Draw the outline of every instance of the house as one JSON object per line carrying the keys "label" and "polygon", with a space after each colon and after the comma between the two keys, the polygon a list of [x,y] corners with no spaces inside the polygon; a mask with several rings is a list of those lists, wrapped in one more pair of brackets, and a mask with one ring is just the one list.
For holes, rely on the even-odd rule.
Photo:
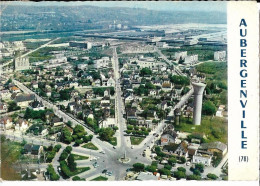
{"label": "house", "polygon": [[101,128],[106,128],[111,127],[111,128],[115,126],[116,126],[115,118],[107,118],[101,122],[99,126]]}
{"label": "house", "polygon": [[51,121],[53,126],[56,127],[57,126],[61,126],[65,124],[62,122],[62,120],[58,117],[54,116],[52,119],[52,121]]}
{"label": "house", "polygon": [[101,85],[101,80],[100,79],[96,79],[94,82],[94,86],[100,87]]}
{"label": "house", "polygon": [[160,109],[165,110],[168,108],[167,103],[167,101],[162,101],[162,102],[159,106]]}
{"label": "house", "polygon": [[25,144],[23,149],[23,153],[26,154],[38,155],[42,153],[43,151],[43,146],[30,144]]}
{"label": "house", "polygon": [[44,110],[45,108],[42,102],[40,101],[34,100],[33,102],[29,103],[29,108],[35,111]]}
{"label": "house", "polygon": [[38,82],[36,81],[32,81],[32,87],[35,89],[39,88],[38,87]]}
{"label": "house", "polygon": [[127,108],[126,111],[126,118],[129,119],[137,119],[136,109],[134,108]]}
{"label": "house", "polygon": [[187,158],[188,156],[188,143],[186,141],[182,141],[178,147],[175,151],[174,153],[179,156],[182,157],[183,157]]}
{"label": "house", "polygon": [[93,91],[86,91],[85,96],[86,100],[87,99],[93,98]]}
{"label": "house", "polygon": [[6,113],[8,111],[8,107],[6,103],[0,102],[0,113]]}
{"label": "house", "polygon": [[10,89],[11,92],[14,93],[20,93],[21,91],[18,87],[14,86],[13,85]]}
{"label": "house", "polygon": [[10,90],[1,90],[0,93],[0,98],[3,99],[10,99],[12,94],[8,91]]}
{"label": "house", "polygon": [[162,146],[167,145],[169,145],[170,143],[174,143],[177,141],[175,141],[178,135],[177,134],[173,129],[166,129],[161,136],[161,144]]}
{"label": "house", "polygon": [[153,89],[151,90],[149,90],[149,96],[156,96],[157,95],[157,91]]}
{"label": "house", "polygon": [[199,150],[198,149],[194,155],[193,155],[192,159],[192,163],[201,163],[205,165],[205,166],[209,166],[211,165],[211,161],[213,156],[214,155],[210,152]]}
{"label": "house", "polygon": [[217,112],[216,111],[216,116],[219,117],[223,117],[224,109],[225,111],[225,105],[219,105]]}
{"label": "house", "polygon": [[198,148],[201,150],[204,150],[212,153],[216,152],[222,154],[220,155],[225,156],[227,152],[227,145],[221,142],[217,141],[217,142],[206,143],[200,144],[202,145]]}
{"label": "house", "polygon": [[128,103],[134,100],[134,96],[133,95],[129,95],[125,97],[125,102]]}
{"label": "house", "polygon": [[21,108],[25,108],[29,106],[29,103],[35,100],[35,95],[33,94],[24,94],[16,96],[14,100],[17,104],[17,106],[20,106]]}
{"label": "house", "polygon": [[12,118],[8,117],[9,116],[5,116],[1,118],[0,121],[0,126],[1,130],[6,130],[10,129],[13,125]]}
{"label": "house", "polygon": [[19,119],[16,123],[15,126],[15,130],[18,131],[26,131],[24,130],[28,129],[29,126],[28,121],[27,121],[23,119]]}
{"label": "house", "polygon": [[111,87],[115,87],[115,80],[111,77],[110,77],[107,82],[107,86]]}

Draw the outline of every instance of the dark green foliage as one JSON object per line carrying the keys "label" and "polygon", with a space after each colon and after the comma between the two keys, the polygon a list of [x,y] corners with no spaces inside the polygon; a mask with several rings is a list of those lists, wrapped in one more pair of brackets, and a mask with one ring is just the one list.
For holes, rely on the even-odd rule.
{"label": "dark green foliage", "polygon": [[132,165],[134,166],[133,167],[136,172],[144,171],[145,165],[141,163],[136,163]]}
{"label": "dark green foliage", "polygon": [[146,67],[144,68],[142,68],[140,72],[140,75],[143,76],[148,75],[152,75],[152,70]]}
{"label": "dark green foliage", "polygon": [[74,156],[70,154],[67,161],[68,163],[68,167],[70,168],[70,172],[71,170],[72,172],[76,170],[76,167],[77,165],[74,159]]}
{"label": "dark green foliage", "polygon": [[178,167],[177,169],[178,171],[182,171],[182,172],[186,173],[186,169],[183,167]]}
{"label": "dark green foliage", "polygon": [[56,173],[52,165],[53,164],[49,164],[47,168],[47,170],[46,174],[50,176],[50,180],[52,181],[56,181],[60,179],[60,176],[57,174]]}
{"label": "dark green foliage", "polygon": [[159,173],[162,175],[167,175],[168,177],[171,173],[171,171],[169,169],[163,168],[161,169],[159,169]]}
{"label": "dark green foliage", "polygon": [[165,165],[164,168],[170,170],[172,169],[172,166],[170,165]]}
{"label": "dark green foliage", "polygon": [[207,177],[212,180],[214,180],[219,179],[217,178],[219,177],[214,174],[209,173],[208,175],[207,173]]}
{"label": "dark green foliage", "polygon": [[17,103],[13,101],[9,102],[8,103],[8,112],[17,111],[15,110],[19,110],[22,108],[18,106],[17,107]]}
{"label": "dark green foliage", "polygon": [[205,101],[203,104],[202,109],[202,113],[206,115],[214,115],[216,113],[217,109],[215,105],[210,101],[208,100],[209,101]]}
{"label": "dark green foliage", "polygon": [[99,133],[99,137],[103,140],[106,141],[110,141],[113,136],[115,133],[115,131],[111,128],[101,128]]}
{"label": "dark green foliage", "polygon": [[59,158],[59,162],[60,161],[66,160],[69,154],[67,152],[63,151],[60,156]]}
{"label": "dark green foliage", "polygon": [[197,175],[193,175],[195,174],[187,176],[187,180],[201,180],[201,176]]}
{"label": "dark green foliage", "polygon": [[188,77],[183,76],[173,75],[174,76],[169,76],[171,82],[178,85],[186,86],[190,84],[190,81]]}
{"label": "dark green foliage", "polygon": [[64,128],[63,128],[61,132],[61,141],[65,143],[70,144],[71,143],[73,139],[70,131],[68,130],[70,129]]}
{"label": "dark green foliage", "polygon": [[182,178],[186,178],[186,176],[185,172],[181,171],[174,171],[174,177],[178,179],[178,180]]}

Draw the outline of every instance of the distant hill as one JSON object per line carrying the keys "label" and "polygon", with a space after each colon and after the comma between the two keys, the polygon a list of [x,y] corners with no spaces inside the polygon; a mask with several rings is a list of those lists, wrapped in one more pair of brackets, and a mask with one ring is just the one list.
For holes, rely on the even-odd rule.
{"label": "distant hill", "polygon": [[12,6],[8,6],[1,15],[1,31],[22,30],[63,30],[78,30],[98,28],[105,28],[114,22],[128,25],[129,26],[163,24],[197,23],[218,24],[226,24],[226,13],[214,12],[201,12],[159,11],[136,8],[119,8],[117,7],[113,8],[89,6],[77,6],[71,7],[67,6],[61,7],[63,6],[19,6],[16,5]]}

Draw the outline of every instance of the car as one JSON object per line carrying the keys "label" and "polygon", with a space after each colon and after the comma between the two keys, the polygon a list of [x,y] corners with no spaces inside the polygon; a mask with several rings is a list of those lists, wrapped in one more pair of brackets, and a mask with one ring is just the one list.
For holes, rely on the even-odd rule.
{"label": "car", "polygon": [[186,162],[186,165],[189,166],[190,164],[190,162]]}
{"label": "car", "polygon": [[104,174],[106,174],[107,170],[105,169],[101,172]]}
{"label": "car", "polygon": [[114,147],[113,145],[113,149],[116,149],[115,145]]}
{"label": "car", "polygon": [[104,151],[100,151],[101,154],[105,154],[105,152]]}
{"label": "car", "polygon": [[106,174],[109,176],[113,175],[112,174],[112,171],[111,171]]}
{"label": "car", "polygon": [[61,170],[60,166],[57,167],[59,174],[61,171]]}
{"label": "car", "polygon": [[134,149],[133,145],[132,147],[131,145],[131,149]]}
{"label": "car", "polygon": [[160,134],[156,134],[156,137],[160,136],[158,135]]}
{"label": "car", "polygon": [[155,134],[157,133],[153,133],[153,136],[157,135]]}

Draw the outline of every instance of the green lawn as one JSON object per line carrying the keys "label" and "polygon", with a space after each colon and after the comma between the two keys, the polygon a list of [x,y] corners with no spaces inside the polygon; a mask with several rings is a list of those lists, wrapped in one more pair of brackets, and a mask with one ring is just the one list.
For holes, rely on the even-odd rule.
{"label": "green lawn", "polygon": [[112,137],[110,141],[108,142],[114,146],[118,145],[117,144],[117,138],[116,137]]}
{"label": "green lawn", "polygon": [[226,145],[227,141],[227,137],[228,127],[226,119],[217,117],[203,116],[202,117],[201,125],[194,125],[193,126],[191,117],[188,121],[188,118],[181,118],[180,125],[176,126],[175,125],[175,130],[179,130],[179,131],[191,133],[199,133],[205,135],[207,143],[208,142],[219,141],[225,143]]}
{"label": "green lawn", "polygon": [[74,176],[83,172],[90,170],[90,167],[84,167],[80,168],[77,168],[76,171],[72,172],[71,171],[70,177]]}
{"label": "green lawn", "polygon": [[76,154],[72,154],[72,155],[74,158],[74,160],[85,160],[90,158],[88,156],[84,156]]}
{"label": "green lawn", "polygon": [[146,138],[142,137],[135,137],[131,136],[130,139],[132,145],[138,145]]}
{"label": "green lawn", "polygon": [[82,147],[93,150],[98,150],[98,148],[92,143],[90,142],[86,144],[82,146]]}
{"label": "green lawn", "polygon": [[108,179],[108,178],[101,176],[99,176],[95,178],[90,181],[107,181]]}

